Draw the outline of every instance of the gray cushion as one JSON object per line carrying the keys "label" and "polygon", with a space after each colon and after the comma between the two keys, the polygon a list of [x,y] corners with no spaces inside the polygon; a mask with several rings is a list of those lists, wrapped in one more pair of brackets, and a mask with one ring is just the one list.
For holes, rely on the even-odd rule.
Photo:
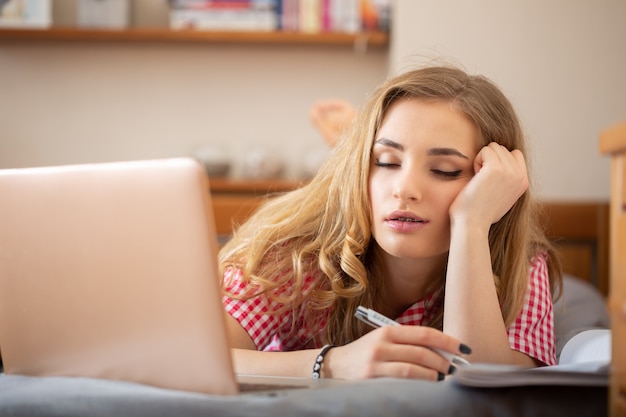
{"label": "gray cushion", "polygon": [[564,276],[562,297],[554,303],[554,317],[557,352],[557,359],[566,342],[577,334],[585,330],[597,328],[601,328],[606,329],[610,328],[610,324],[606,301],[600,292],[590,284],[578,278],[565,274]]}

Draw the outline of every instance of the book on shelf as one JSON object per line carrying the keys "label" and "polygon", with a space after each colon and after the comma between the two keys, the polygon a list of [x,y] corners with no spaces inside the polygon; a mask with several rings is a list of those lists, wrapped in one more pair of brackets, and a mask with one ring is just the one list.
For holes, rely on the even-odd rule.
{"label": "book on shelf", "polygon": [[183,29],[212,30],[261,31],[271,31],[279,29],[278,0],[223,0],[217,1],[177,0],[170,2],[170,28],[178,30]]}
{"label": "book on shelf", "polygon": [[318,33],[322,31],[322,15],[323,11],[321,6],[322,0],[300,0],[299,5],[299,15],[297,20],[299,20],[299,31],[307,33]]}
{"label": "book on shelf", "polygon": [[0,27],[19,28],[47,28],[51,26],[52,20],[52,0],[0,0]]}
{"label": "book on shelf", "polygon": [[310,33],[333,32],[356,33],[362,31],[389,31],[391,0],[169,0],[170,10],[170,28],[175,29],[223,30],[252,30],[267,31],[278,30]]}
{"label": "book on shelf", "polygon": [[130,23],[130,19],[131,7],[130,0],[109,0],[105,1],[99,0],[79,0],[77,6],[77,23],[79,27],[105,28],[112,29],[120,29],[129,27]]}
{"label": "book on shelf", "polygon": [[557,365],[529,368],[508,365],[486,364],[473,364],[469,366],[460,367],[451,379],[456,383],[464,386],[477,387],[500,387],[546,385],[606,386],[608,387],[611,358],[611,331],[607,329],[590,329],[581,332],[570,339],[563,348]]}
{"label": "book on shelf", "polygon": [[390,27],[390,18],[391,0],[281,0],[282,6],[282,22],[289,22],[283,26],[282,30],[294,30],[311,33],[328,32],[357,33],[363,31],[388,31]]}

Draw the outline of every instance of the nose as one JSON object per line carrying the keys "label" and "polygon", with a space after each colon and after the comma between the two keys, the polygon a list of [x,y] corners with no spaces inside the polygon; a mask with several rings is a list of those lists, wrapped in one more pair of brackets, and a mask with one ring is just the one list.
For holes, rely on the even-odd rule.
{"label": "nose", "polygon": [[413,174],[407,170],[404,174],[398,176],[394,186],[393,197],[405,203],[412,203],[420,201],[422,197],[421,187],[419,185],[419,181],[418,176]]}

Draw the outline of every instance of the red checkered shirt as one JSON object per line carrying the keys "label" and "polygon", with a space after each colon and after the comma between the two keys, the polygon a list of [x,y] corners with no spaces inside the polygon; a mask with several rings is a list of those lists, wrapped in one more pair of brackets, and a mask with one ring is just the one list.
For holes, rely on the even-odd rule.
{"label": "red checkered shirt", "polygon": [[[248,333],[259,350],[276,350],[287,351],[321,347],[320,336],[325,328],[329,311],[321,312],[319,319],[305,321],[305,314],[310,314],[312,309],[307,309],[306,301],[295,310],[288,310],[280,314],[271,314],[267,313],[278,307],[278,303],[266,297],[258,296],[243,300],[239,300],[224,296],[223,303],[225,309]],[[545,255],[539,255],[533,258],[530,267],[530,277],[523,307],[515,321],[507,330],[510,345],[512,349],[519,351],[545,364],[552,365],[556,363],[556,353],[553,323],[553,308],[548,277],[548,273]],[[438,292],[415,303],[395,320],[404,325],[421,325],[429,321],[431,314],[435,310],[429,307],[439,301]],[[227,269],[224,278],[230,293],[243,294],[246,287],[241,278],[241,271],[237,269]],[[310,275],[305,279],[304,294],[310,291],[315,280],[315,275]]]}

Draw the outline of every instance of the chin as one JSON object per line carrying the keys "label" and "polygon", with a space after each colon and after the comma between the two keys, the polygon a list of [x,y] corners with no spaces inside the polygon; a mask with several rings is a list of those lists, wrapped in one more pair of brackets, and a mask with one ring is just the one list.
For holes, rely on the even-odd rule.
{"label": "chin", "polygon": [[448,252],[448,248],[435,248],[433,245],[421,243],[397,242],[388,242],[378,243],[378,245],[382,251],[393,257],[404,259],[421,259],[437,257],[442,255]]}

